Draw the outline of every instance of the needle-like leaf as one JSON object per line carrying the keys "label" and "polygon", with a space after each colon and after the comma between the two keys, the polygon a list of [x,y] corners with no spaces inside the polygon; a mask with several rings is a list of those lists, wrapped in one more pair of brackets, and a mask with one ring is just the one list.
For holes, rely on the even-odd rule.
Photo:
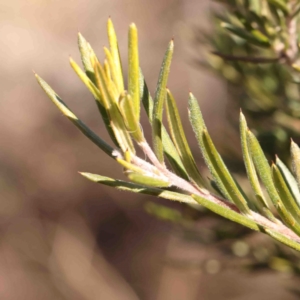
{"label": "needle-like leaf", "polygon": [[203,140],[203,144],[209,160],[207,163],[210,167],[210,169],[214,171],[211,173],[220,189],[222,185],[226,189],[226,193],[228,194],[230,199],[236,204],[243,214],[250,214],[250,211],[247,202],[244,197],[231,175],[224,163],[221,157],[217,151],[207,131],[204,129],[202,138]]}
{"label": "needle-like leaf", "polygon": [[126,127],[133,137],[138,143],[144,141],[144,139],[142,131],[139,123],[137,119],[137,115],[135,114],[133,105],[132,104],[132,100],[129,94],[125,93],[125,94],[121,95],[119,102],[119,107],[125,123]]}
{"label": "needle-like leaf", "polygon": [[97,86],[101,94],[101,98],[103,99],[103,103],[105,107],[108,112],[110,119],[110,124],[114,132],[115,137],[123,152],[129,150],[133,153],[135,153],[135,150],[133,146],[132,141],[128,132],[126,128],[121,114],[118,108],[118,105],[115,98],[114,98],[110,83],[105,76],[104,70],[99,62],[96,62],[94,66],[95,73],[96,77]]}
{"label": "needle-like leaf", "polygon": [[294,198],[285,182],[285,180],[280,171],[278,167],[274,164],[272,166],[272,174],[273,180],[280,198],[288,212],[293,216],[296,222],[300,223],[300,210],[296,203]]}
{"label": "needle-like leaf", "polygon": [[[118,80],[117,69],[110,51],[105,46],[104,48],[105,56],[107,61],[110,68],[111,76],[112,80],[116,86],[117,90],[118,88],[117,84]],[[124,91],[122,90],[118,90],[118,94],[122,93]]]}
{"label": "needle-like leaf", "polygon": [[242,150],[243,154],[244,162],[249,180],[253,191],[254,191],[256,198],[259,202],[261,207],[264,208],[268,208],[268,204],[265,198],[260,185],[258,178],[249,150],[247,142],[247,131],[248,129],[246,121],[244,116],[241,111],[240,116],[240,133]]}
{"label": "needle-like leaf", "polygon": [[79,119],[77,117],[66,105],[63,101],[52,89],[45,81],[36,74],[36,78],[41,87],[52,101],[67,118],[80,129],[81,132],[86,136],[102,150],[111,157],[114,158],[116,157],[113,155],[114,149],[99,137],[91,130]]}
{"label": "needle-like leaf", "polygon": [[124,88],[123,75],[121,62],[117,38],[113,24],[110,18],[109,17],[107,24],[107,29],[109,42],[110,46],[110,50],[113,60],[115,66],[116,74],[117,82],[116,80],[116,85],[120,93],[121,92],[125,89]]}
{"label": "needle-like leaf", "polygon": [[193,204],[197,204],[197,202],[190,196],[170,191],[164,190],[157,188],[146,187],[143,185],[141,185],[120,180],[116,180],[111,178],[95,174],[87,173],[82,171],[81,175],[94,182],[114,187],[121,190],[151,195],[179,202]]}
{"label": "needle-like leaf", "polygon": [[[110,120],[108,116],[107,112],[104,106],[103,105],[103,100],[101,100],[101,95],[99,90],[88,76],[81,69],[72,58],[70,58],[70,62],[71,66],[78,76],[86,86],[93,95],[95,99],[98,108],[103,120],[107,130],[112,140],[117,147],[119,147],[118,141],[116,139],[113,131],[110,125]],[[94,75],[94,70],[93,73]]]}
{"label": "needle-like leaf", "polygon": [[231,200],[230,196],[227,192],[225,187],[221,181],[217,182],[215,179],[216,174],[214,169],[212,165],[210,164],[210,160],[203,141],[203,133],[205,129],[206,131],[206,126],[203,117],[197,100],[192,93],[189,93],[189,97],[188,106],[189,118],[199,146],[202,154],[207,166],[209,169],[211,174],[215,174],[212,176],[214,177],[213,186],[216,185],[217,187],[218,192],[224,197],[229,200]]}
{"label": "needle-like leaf", "polygon": [[138,41],[138,33],[135,24],[131,24],[129,28],[128,47],[128,92],[131,97],[132,101],[133,110],[137,120],[139,123],[140,113],[140,96],[139,91],[140,93],[139,80],[139,64]]}
{"label": "needle-like leaf", "polygon": [[298,242],[291,240],[293,239],[288,238],[281,234],[276,232],[276,231],[268,229],[265,229],[265,232],[273,238],[278,241],[286,245],[291,248],[296,249],[294,250],[300,251],[300,244]]}
{"label": "needle-like leaf", "polygon": [[192,196],[198,203],[221,216],[225,217],[225,218],[240,224],[254,230],[259,231],[260,231],[260,227],[255,222],[244,215],[242,215],[226,207],[223,207],[204,198],[197,195],[192,195]]}
{"label": "needle-like leaf", "polygon": [[271,169],[263,152],[260,146],[258,141],[251,131],[247,131],[247,140],[249,145],[250,153],[257,171],[259,175],[261,180],[266,188],[266,189],[273,204],[277,210],[282,219],[286,224],[288,226],[298,234],[300,234],[300,226],[294,219],[290,213],[285,207],[277,191],[273,181],[271,173]]}
{"label": "needle-like leaf", "polygon": [[126,176],[132,181],[139,184],[152,187],[169,187],[170,185],[170,183],[161,179],[155,178],[137,173],[130,173]]}
{"label": "needle-like leaf", "polygon": [[173,39],[171,41],[165,54],[160,73],[155,95],[152,122],[152,134],[154,151],[159,161],[162,163],[164,162],[163,148],[162,135],[162,127],[163,107],[166,95],[166,89],[170,68],[174,47]]}
{"label": "needle-like leaf", "polygon": [[209,168],[210,172],[214,179],[214,181],[217,185],[222,194],[229,200],[235,203],[241,211],[241,212],[248,215],[250,211],[247,203],[239,188],[230,174],[222,159],[216,149],[206,129],[206,125],[205,125],[199,105],[195,97],[190,93],[189,102],[189,114],[190,120],[198,142],[200,148],[207,166]]}
{"label": "needle-like leaf", "polygon": [[203,187],[205,185],[204,180],[200,174],[192,154],[185,135],[180,118],[177,106],[171,92],[167,90],[166,112],[172,139],[180,156],[185,168],[186,169],[191,180],[195,182],[199,187]]}
{"label": "needle-like leaf", "polygon": [[91,60],[91,56],[94,55],[95,55],[89,44],[85,39],[79,32],[78,35],[78,42],[79,50],[81,54],[81,58],[83,66],[87,76],[88,76],[91,81],[95,84],[95,76],[93,66]]}
{"label": "needle-like leaf", "polygon": [[277,157],[276,158],[276,165],[279,169],[284,179],[286,184],[289,188],[290,192],[292,193],[293,197],[297,203],[298,207],[300,207],[300,192],[298,187],[297,182],[294,177],[289,170],[281,160]]}
{"label": "needle-like leaf", "polygon": [[[188,180],[188,175],[185,169],[178,153],[165,127],[163,125],[162,130],[162,140],[163,144],[164,154],[167,158],[173,170],[176,174],[184,179]],[[146,83],[143,76],[142,72],[140,70],[140,94],[142,98],[142,102],[149,120],[150,124],[152,125],[153,110],[154,102],[150,94]]]}
{"label": "needle-like leaf", "polygon": [[300,150],[297,144],[292,141],[291,142],[291,149],[290,147],[292,162],[292,170],[294,174],[298,184],[299,190],[300,188]]}

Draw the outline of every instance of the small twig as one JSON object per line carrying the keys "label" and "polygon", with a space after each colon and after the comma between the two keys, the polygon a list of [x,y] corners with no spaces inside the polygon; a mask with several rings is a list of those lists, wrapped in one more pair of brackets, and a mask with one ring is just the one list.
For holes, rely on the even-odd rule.
{"label": "small twig", "polygon": [[256,57],[240,56],[236,56],[228,54],[225,54],[215,51],[210,52],[213,54],[229,61],[236,61],[247,62],[257,64],[271,63],[279,61],[282,57],[283,59],[283,55],[276,57],[271,58],[263,57]]}

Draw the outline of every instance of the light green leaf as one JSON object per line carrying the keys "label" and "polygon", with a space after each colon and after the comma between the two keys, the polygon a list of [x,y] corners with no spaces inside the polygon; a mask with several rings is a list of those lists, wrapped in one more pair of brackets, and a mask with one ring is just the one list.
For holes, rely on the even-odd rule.
{"label": "light green leaf", "polygon": [[174,47],[173,39],[171,41],[165,54],[162,65],[156,90],[154,102],[152,128],[152,134],[154,151],[159,161],[162,163],[164,162],[163,148],[162,137],[162,127],[163,107],[166,95],[166,90],[168,78]]}
{"label": "light green leaf", "polygon": [[266,188],[267,191],[275,207],[278,208],[278,202],[279,196],[277,192],[272,179],[270,167],[266,158],[256,138],[250,130],[248,130],[247,133],[247,141],[251,156],[257,171],[259,175],[261,180]]}
{"label": "light green leaf", "polygon": [[166,112],[172,139],[183,163],[185,168],[186,169],[191,180],[195,182],[199,187],[205,186],[204,180],[200,174],[192,154],[185,135],[180,118],[180,116],[174,99],[170,91],[167,90]]}
{"label": "light green leaf", "polygon": [[107,62],[108,62],[111,74],[112,81],[113,81],[119,94],[123,92],[123,90],[118,90],[118,80],[117,69],[110,51],[105,46],[104,49],[105,55]]}
{"label": "light green leaf", "polygon": [[244,214],[248,214],[250,211],[246,201],[228,170],[223,161],[212,142],[210,137],[206,130],[206,126],[204,122],[200,108],[197,101],[195,97],[190,93],[189,102],[189,114],[190,120],[198,142],[200,148],[207,166],[217,185],[221,193],[229,200],[233,201]]}
{"label": "light green leaf", "polygon": [[265,229],[265,232],[273,238],[278,241],[286,245],[291,248],[296,249],[294,250],[300,251],[300,244],[297,242],[291,239],[286,237],[286,236],[280,234],[275,231],[269,229]]}
{"label": "light green leaf", "polygon": [[111,178],[95,174],[88,173],[82,172],[81,175],[94,182],[114,187],[118,189],[133,192],[156,196],[158,197],[189,204],[197,204],[197,202],[190,196],[170,191],[164,190],[157,188],[145,187],[145,186],[120,180],[116,180]]}
{"label": "light green leaf", "polygon": [[126,126],[128,130],[136,141],[140,142],[144,141],[144,139],[142,131],[136,115],[134,111],[134,107],[133,107],[130,95],[126,93],[124,93],[124,94],[120,96],[119,105],[120,110],[124,120]]}
{"label": "light green leaf", "polygon": [[139,91],[140,93],[139,80],[139,64],[138,41],[138,33],[135,24],[131,24],[129,29],[128,46],[128,92],[131,97],[132,101],[133,110],[137,120],[139,123],[140,113],[140,96]]}
{"label": "light green leaf", "polygon": [[253,191],[260,204],[260,207],[264,207],[267,208],[268,204],[265,198],[260,185],[257,174],[254,167],[252,159],[250,155],[248,146],[247,141],[247,131],[248,129],[246,121],[244,116],[241,111],[240,116],[240,131],[241,143],[244,161],[248,177]]}
{"label": "light green leaf", "polygon": [[292,170],[296,178],[299,189],[300,187],[300,150],[297,144],[292,141],[291,142],[291,149],[290,147],[292,162]]}
{"label": "light green leaf", "polygon": [[52,101],[59,109],[70,121],[77,126],[82,133],[86,136],[102,150],[111,157],[114,158],[116,157],[113,154],[114,149],[99,137],[91,130],[79,119],[77,117],[66,105],[63,101],[52,89],[45,81],[36,74],[36,78],[41,87]]}
{"label": "light green leaf", "polygon": [[[92,94],[94,97],[98,108],[103,120],[107,130],[112,140],[117,147],[119,147],[119,145],[116,139],[113,131],[110,125],[110,121],[106,110],[104,106],[103,105],[103,100],[99,100],[101,99],[101,95],[99,90],[95,85],[89,78],[81,69],[72,58],[70,58],[70,62],[71,66],[78,76],[86,86]],[[93,73],[94,75],[94,70]]]}
{"label": "light green leaf", "polygon": [[243,214],[250,214],[250,211],[247,202],[243,196],[223,161],[220,155],[217,151],[207,131],[204,129],[202,138],[203,140],[203,145],[205,149],[206,154],[209,160],[207,164],[210,170],[214,171],[211,173],[220,189],[224,187],[231,200],[234,202]]}
{"label": "light green leaf", "polygon": [[207,166],[214,179],[212,183],[214,184],[212,185],[217,191],[219,193],[224,197],[232,202],[231,198],[222,182],[216,180],[217,175],[211,163],[210,165],[210,160],[203,141],[203,133],[205,129],[206,131],[206,126],[203,117],[197,100],[191,92],[189,95],[188,107],[189,109],[189,118],[199,146],[204,159]]}
{"label": "light green leaf", "polygon": [[[164,150],[164,154],[167,158],[173,170],[176,174],[184,179],[188,180],[188,176],[178,153],[165,127],[163,125],[162,130],[162,138]],[[142,98],[142,102],[151,125],[152,125],[152,121],[153,111],[154,102],[148,90],[148,88],[143,76],[142,72],[140,70],[140,94]]]}
{"label": "light green leaf", "polygon": [[286,183],[284,178],[281,173],[278,167],[274,164],[272,166],[272,175],[274,183],[275,186],[282,202],[285,207],[290,214],[294,217],[295,221],[299,223],[300,221],[300,210],[295,201]]}
{"label": "light green leaf", "polygon": [[279,169],[285,181],[285,182],[289,188],[289,189],[298,205],[299,208],[300,206],[300,192],[298,187],[297,182],[294,177],[289,170],[281,160],[277,157],[276,158],[276,165]]}
{"label": "light green leaf", "polygon": [[[101,97],[100,93],[98,89],[92,81],[86,74],[86,73],[82,71],[82,70],[75,61],[71,58],[70,59],[70,64],[73,69],[78,76],[81,80],[86,86],[92,94],[97,101],[100,101],[100,97]],[[94,71],[93,72],[94,74]]]}
{"label": "light green leaf", "polygon": [[169,187],[170,185],[170,183],[161,179],[155,178],[137,173],[130,173],[127,175],[130,180],[136,183],[141,184],[146,186],[155,187]]}
{"label": "light green leaf", "polygon": [[88,76],[91,81],[95,84],[95,76],[93,66],[91,60],[91,56],[95,56],[95,54],[88,42],[85,39],[79,32],[78,35],[78,42],[79,50],[81,54],[81,58],[83,66],[87,76]]}
{"label": "light green leaf", "polygon": [[101,94],[101,98],[103,99],[103,103],[107,111],[110,118],[110,124],[112,128],[117,141],[121,148],[124,153],[127,150],[129,150],[133,153],[135,153],[135,150],[133,146],[132,141],[128,132],[126,128],[121,114],[118,108],[118,105],[115,98],[114,99],[112,88],[110,82],[106,77],[103,69],[100,63],[96,62],[94,66],[95,73],[96,77],[97,86]]}
{"label": "light green leaf", "polygon": [[259,175],[261,180],[266,188],[266,189],[273,204],[276,208],[282,220],[293,230],[298,234],[300,234],[300,225],[296,223],[292,216],[287,210],[282,202],[274,184],[271,173],[271,169],[263,152],[256,138],[251,131],[247,131],[247,139],[250,151],[254,164]]}
{"label": "light green leaf", "polygon": [[253,220],[250,219],[249,220],[247,216],[243,215],[240,214],[230,209],[231,208],[224,207],[197,195],[191,195],[199,204],[203,206],[221,216],[232,221],[240,224],[249,228],[253,230],[260,231],[260,226],[256,224]]}
{"label": "light green leaf", "polygon": [[112,56],[115,67],[117,80],[116,85],[119,91],[123,91],[124,89],[123,75],[121,62],[117,38],[113,24],[110,18],[109,17],[107,24],[107,30],[110,47],[110,51]]}

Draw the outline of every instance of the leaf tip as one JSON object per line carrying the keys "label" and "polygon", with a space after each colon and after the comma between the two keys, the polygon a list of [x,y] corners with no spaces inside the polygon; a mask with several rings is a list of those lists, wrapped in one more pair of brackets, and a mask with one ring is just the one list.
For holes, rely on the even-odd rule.
{"label": "leaf tip", "polygon": [[83,172],[78,172],[79,174],[86,178],[90,180],[93,180],[92,175],[91,173]]}
{"label": "leaf tip", "polygon": [[137,28],[135,23],[131,23],[129,27],[131,29],[135,29],[136,31]]}

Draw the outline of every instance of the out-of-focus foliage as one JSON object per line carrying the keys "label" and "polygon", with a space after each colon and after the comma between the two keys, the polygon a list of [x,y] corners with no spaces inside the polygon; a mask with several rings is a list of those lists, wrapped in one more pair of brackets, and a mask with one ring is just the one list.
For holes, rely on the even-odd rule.
{"label": "out-of-focus foliage", "polygon": [[298,143],[300,139],[300,101],[299,85],[300,81],[299,72],[299,34],[300,30],[299,19],[300,4],[298,0],[215,0],[221,4],[220,9],[214,9],[212,20],[214,25],[212,31],[203,34],[202,30],[195,35],[200,45],[208,44],[209,50],[206,54],[206,59],[200,62],[211,67],[227,82],[229,98],[234,101],[229,101],[228,114],[230,119],[234,112],[241,107],[246,115],[249,122],[258,132],[258,138],[261,142],[264,150],[273,156],[275,152],[280,154],[285,161],[288,157],[289,138],[293,137]]}

